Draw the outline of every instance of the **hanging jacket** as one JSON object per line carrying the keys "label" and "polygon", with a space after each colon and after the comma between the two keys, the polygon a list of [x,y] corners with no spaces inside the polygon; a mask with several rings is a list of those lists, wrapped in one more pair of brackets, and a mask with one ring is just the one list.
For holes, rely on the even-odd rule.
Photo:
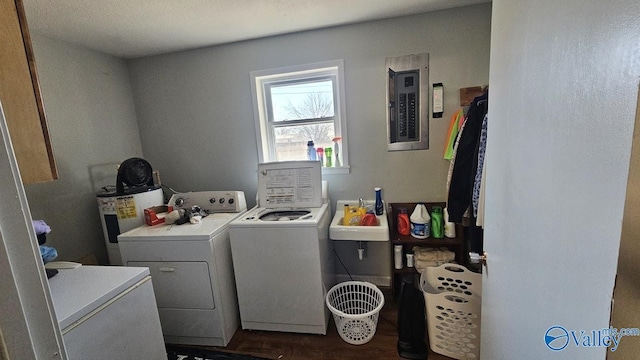
{"label": "hanging jacket", "polygon": [[458,223],[461,223],[464,214],[471,204],[474,181],[477,169],[478,159],[478,146],[483,119],[487,112],[488,106],[488,92],[482,95],[474,98],[469,108],[463,130],[460,135],[459,142],[457,146],[449,188],[447,205],[450,221]]}

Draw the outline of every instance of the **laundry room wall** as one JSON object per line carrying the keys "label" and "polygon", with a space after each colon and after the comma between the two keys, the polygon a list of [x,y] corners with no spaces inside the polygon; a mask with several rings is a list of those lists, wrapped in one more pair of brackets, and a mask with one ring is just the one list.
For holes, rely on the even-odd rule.
{"label": "laundry room wall", "polygon": [[[60,179],[47,183],[24,185],[33,219],[43,219],[53,230],[48,236],[46,245],[55,247],[58,251],[58,260],[77,260],[88,255],[93,255],[102,263],[107,263],[106,251],[97,204],[90,177],[90,170],[92,166],[108,163],[119,163],[129,157],[142,156],[142,151],[127,68],[124,60],[31,32],[41,90]],[[114,168],[113,185],[116,174]]]}
{"label": "laundry room wall", "polygon": [[[349,175],[327,175],[331,200],[366,198],[373,199],[375,186],[381,186],[386,202],[441,201],[445,199],[445,186],[448,162],[443,159],[443,148],[450,117],[459,107],[459,88],[488,84],[491,11],[491,3],[358,24],[272,37],[164,55],[136,59],[128,61],[143,151],[147,159],[161,172],[164,183],[179,191],[214,190],[244,190],[251,206],[255,204],[258,156],[249,75],[251,71],[344,58],[346,92],[348,140],[351,169]],[[430,119],[429,150],[387,152],[385,91],[386,81],[385,58],[424,52],[430,53],[429,83],[443,82],[445,106],[443,119]],[[355,243],[337,244],[338,252],[351,273],[387,279],[390,274],[389,244],[369,244],[365,260],[358,261]]]}

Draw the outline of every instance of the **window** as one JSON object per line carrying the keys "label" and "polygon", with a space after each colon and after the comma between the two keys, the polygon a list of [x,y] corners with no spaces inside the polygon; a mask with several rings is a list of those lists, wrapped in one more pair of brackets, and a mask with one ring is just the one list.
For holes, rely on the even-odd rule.
{"label": "window", "polygon": [[[270,162],[308,159],[307,145],[312,140],[318,152],[323,154],[323,173],[349,173],[345,113],[343,60],[326,62],[251,72],[251,83],[254,100],[254,110],[260,162]],[[327,156],[330,147],[331,157]]]}

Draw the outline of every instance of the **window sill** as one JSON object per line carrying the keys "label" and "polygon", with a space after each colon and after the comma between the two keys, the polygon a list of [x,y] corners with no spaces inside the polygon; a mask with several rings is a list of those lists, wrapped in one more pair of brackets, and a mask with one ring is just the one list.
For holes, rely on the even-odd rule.
{"label": "window sill", "polygon": [[322,174],[325,175],[349,174],[350,170],[350,166],[343,166],[341,167],[322,167]]}

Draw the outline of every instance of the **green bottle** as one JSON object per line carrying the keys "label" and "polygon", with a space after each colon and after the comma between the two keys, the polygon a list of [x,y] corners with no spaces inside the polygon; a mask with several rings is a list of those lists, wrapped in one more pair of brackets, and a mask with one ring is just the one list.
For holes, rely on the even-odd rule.
{"label": "green bottle", "polygon": [[432,221],[431,228],[433,238],[444,238],[444,224],[442,208],[439,206],[433,206],[431,216],[431,223]]}
{"label": "green bottle", "polygon": [[328,147],[324,148],[324,153],[326,158],[325,162],[325,166],[328,167],[332,167],[332,149],[331,147]]}

